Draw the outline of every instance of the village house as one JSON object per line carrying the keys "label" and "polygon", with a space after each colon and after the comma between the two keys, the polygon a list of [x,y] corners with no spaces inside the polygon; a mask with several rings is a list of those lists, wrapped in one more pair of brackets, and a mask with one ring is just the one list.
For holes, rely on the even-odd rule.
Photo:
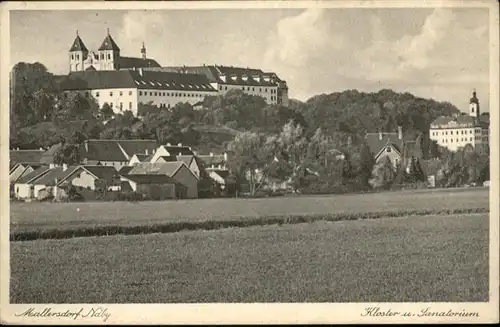
{"label": "village house", "polygon": [[198,198],[198,177],[188,168],[184,162],[176,161],[175,162],[157,163],[140,163],[136,165],[129,171],[127,175],[122,175],[123,178],[129,175],[167,175],[186,187],[186,194],[187,198]]}
{"label": "village house", "polygon": [[178,156],[189,155],[195,155],[190,146],[184,146],[180,143],[175,145],[168,143],[165,145],[161,145],[155,150],[154,155],[150,158],[149,163],[156,163],[162,156],[164,162],[172,161],[171,159]]}
{"label": "village house", "polygon": [[19,162],[12,167],[9,172],[9,183],[14,183],[20,178],[28,174],[41,167],[43,165],[39,162]]}
{"label": "village house", "polygon": [[132,157],[136,154],[144,154],[146,155],[153,154],[158,145],[155,140],[143,140],[139,139],[129,140],[109,140],[91,139],[85,141],[81,148],[81,153],[82,163],[86,165],[96,165],[113,166],[117,171],[131,162]]}
{"label": "village house", "polygon": [[386,157],[389,158],[394,167],[396,167],[401,164],[408,169],[412,157],[420,159],[422,156],[421,144],[422,140],[422,133],[418,134],[416,138],[411,137],[403,134],[402,127],[399,125],[397,133],[386,133],[382,132],[376,133],[367,133],[365,137],[366,142],[376,162],[378,162]]}
{"label": "village house", "polygon": [[65,187],[70,185],[91,190],[96,190],[96,180],[104,181],[107,186],[108,190],[117,190],[113,183],[117,173],[114,167],[98,166],[69,166],[65,164],[61,166],[44,166],[22,177],[14,184],[15,196],[21,199],[38,198],[42,190],[50,191],[55,198],[59,188]]}
{"label": "village house", "polygon": [[122,184],[122,189],[125,189],[123,182],[127,183],[131,190],[138,193],[151,195],[156,199],[162,200],[163,199],[181,199],[187,197],[187,188],[173,178],[167,175],[160,175],[156,174],[152,175],[148,174],[130,174],[121,176]]}

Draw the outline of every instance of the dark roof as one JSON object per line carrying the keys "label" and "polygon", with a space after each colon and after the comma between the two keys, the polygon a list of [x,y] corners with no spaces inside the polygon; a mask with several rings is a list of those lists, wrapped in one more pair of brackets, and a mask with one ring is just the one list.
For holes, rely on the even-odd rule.
{"label": "dark roof", "polygon": [[164,155],[160,156],[159,155],[158,159],[161,158],[167,162],[170,162],[177,161],[177,158],[175,156],[171,156]]}
{"label": "dark roof", "polygon": [[221,178],[226,179],[230,174],[231,173],[227,170],[223,170],[215,169],[214,170],[210,170],[210,171],[215,173],[221,177]]}
{"label": "dark roof", "polygon": [[98,49],[99,51],[102,50],[110,50],[119,51],[120,49],[115,42],[111,36],[111,35],[108,34],[103,41],[101,45]]}
{"label": "dark roof", "polygon": [[132,88],[162,90],[182,90],[210,92],[216,92],[204,75],[185,74],[177,73],[151,71],[145,70],[141,73],[136,70],[121,70],[117,71],[87,71],[71,72],[61,84],[62,90],[84,90],[97,89],[120,88]]}
{"label": "dark roof", "polygon": [[159,63],[156,61],[152,59],[145,59],[134,57],[120,57],[119,60],[119,65],[120,69],[129,69],[138,68],[157,67],[161,67]]}
{"label": "dark roof", "polygon": [[163,146],[170,154],[174,156],[183,155],[195,155],[189,146],[183,146],[167,145],[163,145]]}
{"label": "dark roof", "polygon": [[158,146],[155,140],[110,140],[90,139],[80,146],[82,158],[89,160],[102,161],[121,161],[119,162],[127,161],[136,153],[144,153],[146,149],[152,151]]}
{"label": "dark roof", "polygon": [[[213,83],[240,85],[257,86],[277,86],[279,83],[286,87],[286,83],[273,73],[267,73],[259,69],[214,65],[210,65],[206,66],[176,66],[156,68],[150,69],[152,70],[168,72],[176,72],[192,74],[198,74],[206,76],[209,81]],[[221,75],[226,75],[225,80],[221,79]]]}
{"label": "dark roof", "polygon": [[30,167],[34,169],[35,170],[42,166],[43,165],[39,162],[18,162],[11,166],[10,166],[9,170],[10,172],[15,168],[16,168],[20,165],[24,166],[25,168]]}
{"label": "dark roof", "polygon": [[194,158],[194,155],[180,155],[175,158],[175,160],[184,162],[186,165],[187,166],[189,167],[191,163]]}
{"label": "dark roof", "polygon": [[[454,123],[458,125],[471,126],[478,126],[479,122],[481,122],[481,116],[478,120],[474,117],[467,115],[460,115],[455,117],[451,116],[441,116],[435,119],[431,124],[431,128],[444,128],[449,127],[445,125],[447,125],[454,122]],[[458,128],[455,126],[449,126],[450,129],[451,128]]]}
{"label": "dark roof", "polygon": [[399,153],[402,150],[405,139],[399,140],[398,133],[382,133],[382,138],[380,139],[379,133],[367,133],[365,137],[366,142],[372,154],[375,156],[387,145],[392,145]]}
{"label": "dark roof", "polygon": [[124,166],[118,171],[119,175],[127,175],[133,167],[131,166]]}
{"label": "dark roof", "polygon": [[91,165],[83,165],[85,166],[81,166],[93,174],[99,179],[104,180],[108,182],[112,182],[114,176],[118,175],[118,173],[114,167],[113,166]]}
{"label": "dark roof", "polygon": [[132,170],[130,170],[129,174],[154,174],[167,175],[172,177],[181,167],[185,163],[178,161],[173,162],[159,163],[140,163],[134,166]]}
{"label": "dark roof", "polygon": [[23,176],[16,181],[16,183],[23,184],[30,182],[33,179],[37,178],[37,177],[42,175],[50,170],[51,169],[47,166],[42,166],[37,169]]}
{"label": "dark roof", "polygon": [[40,158],[41,160],[43,153],[44,155],[44,150],[10,150],[9,153],[9,162],[14,164],[22,162],[40,162]]}
{"label": "dark roof", "polygon": [[89,66],[89,67],[84,70],[86,71],[96,71],[95,67],[93,65]]}
{"label": "dark roof", "polygon": [[88,50],[79,36],[80,35],[77,35],[69,51],[70,52],[77,51],[88,52]]}
{"label": "dark roof", "polygon": [[36,185],[56,185],[56,178],[58,183],[61,182],[75,172],[76,170],[82,168],[79,166],[68,166],[66,170],[65,170],[60,166],[48,170],[48,172],[37,178],[30,183]]}
{"label": "dark roof", "polygon": [[137,183],[142,184],[181,184],[171,177],[166,175],[150,174],[130,174],[129,175],[125,175],[121,176],[123,177]]}

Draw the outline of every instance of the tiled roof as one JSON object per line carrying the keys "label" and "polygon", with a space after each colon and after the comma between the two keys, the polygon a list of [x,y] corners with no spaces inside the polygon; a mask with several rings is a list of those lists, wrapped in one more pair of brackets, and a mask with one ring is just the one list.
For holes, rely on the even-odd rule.
{"label": "tiled roof", "polygon": [[[150,70],[169,72],[176,72],[192,74],[198,74],[206,76],[211,83],[215,83],[236,85],[257,86],[276,86],[280,83],[284,83],[275,73],[267,73],[259,69],[213,65],[209,65],[207,66],[187,66],[177,67],[173,66],[169,67],[154,68]],[[220,77],[222,75],[226,75],[225,80]],[[269,81],[265,80],[269,77]]]}
{"label": "tiled roof", "polygon": [[178,156],[179,155],[195,155],[189,146],[181,146],[167,145],[163,145],[164,148],[172,155]]}
{"label": "tiled roof", "polygon": [[23,176],[16,181],[16,183],[23,184],[28,183],[33,179],[45,173],[50,169],[49,166],[42,166]]}
{"label": "tiled roof", "polygon": [[177,161],[176,162],[156,163],[140,163],[133,167],[133,169],[129,171],[129,174],[152,174],[167,175],[171,177],[177,172],[184,163]]}
{"label": "tiled roof", "polygon": [[[431,127],[445,127],[445,126],[450,124],[451,125],[450,123],[454,124],[472,126],[476,126],[481,119],[480,117],[478,121],[477,119],[471,116],[467,115],[463,114],[465,115],[460,115],[456,117],[450,116],[442,116],[437,118],[431,123]],[[455,126],[450,126],[450,128],[455,128]]]}
{"label": "tiled roof", "polygon": [[214,169],[215,170],[210,170],[210,171],[215,173],[221,177],[221,178],[226,179],[230,174],[228,170],[224,170]]}
{"label": "tiled roof", "polygon": [[382,138],[380,139],[379,133],[367,133],[365,137],[366,142],[372,153],[375,157],[379,153],[381,149],[390,144],[399,152],[401,152],[405,140],[400,140],[397,133],[382,133]]}
{"label": "tiled roof", "polygon": [[145,68],[148,67],[162,67],[155,60],[151,59],[145,59],[134,57],[120,57],[119,60],[119,65],[120,69]]}
{"label": "tiled roof", "polygon": [[101,45],[98,49],[99,51],[102,50],[110,50],[119,51],[120,49],[111,36],[111,35],[108,34],[103,41]]}
{"label": "tiled roof", "polygon": [[61,182],[68,177],[75,171],[81,167],[77,166],[68,166],[66,170],[65,170],[60,166],[51,169],[45,174],[31,182],[30,184],[37,185],[56,185],[56,178],[58,183]]}
{"label": "tiled roof", "polygon": [[[152,152],[157,146],[156,141],[152,140],[106,140],[92,139],[85,142],[81,147],[81,153],[82,157],[88,160],[105,161],[127,161],[129,160],[125,154],[126,153],[130,158],[136,153],[145,153],[146,149]],[[123,149],[125,153],[122,150]]]}
{"label": "tiled roof", "polygon": [[189,167],[191,163],[194,158],[194,156],[192,155],[180,155],[182,156],[177,156],[176,159],[177,161],[181,161],[183,162]]}
{"label": "tiled roof", "polygon": [[130,180],[139,184],[181,184],[171,177],[167,175],[151,174],[129,174],[127,175],[123,175],[122,177]]}
{"label": "tiled roof", "polygon": [[79,36],[77,35],[69,51],[69,52],[78,51],[88,52],[88,50]]}
{"label": "tiled roof", "polygon": [[127,175],[133,167],[131,166],[124,166],[118,171],[119,175]]}
{"label": "tiled roof", "polygon": [[113,177],[118,175],[118,173],[114,167],[112,166],[90,165],[85,165],[81,167],[83,167],[94,175],[99,179],[104,180],[110,183],[113,181]]}
{"label": "tiled roof", "polygon": [[203,75],[173,73],[169,72],[161,72],[145,70],[141,73],[136,70],[121,70],[117,71],[93,71],[71,72],[61,84],[62,90],[80,90],[101,89],[124,88],[152,89],[157,90],[172,90],[217,92],[210,84],[207,78]]}
{"label": "tiled roof", "polygon": [[44,155],[44,150],[10,150],[9,153],[9,162],[13,163],[14,164],[21,162],[40,162],[40,158],[41,160],[43,153]]}

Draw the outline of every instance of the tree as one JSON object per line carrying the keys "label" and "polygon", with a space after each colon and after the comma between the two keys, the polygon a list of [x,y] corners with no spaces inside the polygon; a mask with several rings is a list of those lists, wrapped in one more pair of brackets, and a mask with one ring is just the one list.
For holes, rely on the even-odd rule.
{"label": "tree", "polygon": [[233,158],[230,162],[230,169],[234,172],[242,179],[247,180],[249,187],[251,196],[254,196],[259,189],[265,184],[267,176],[267,167],[272,163],[272,147],[265,146],[266,144],[265,139],[263,136],[256,133],[248,132],[242,132],[237,135],[233,141],[229,143],[228,148],[231,153]]}
{"label": "tree", "polygon": [[418,159],[412,156],[410,162],[409,170],[408,175],[409,181],[413,183],[426,181],[425,180],[425,176]]}
{"label": "tree", "polygon": [[100,111],[101,115],[104,120],[108,120],[111,119],[114,115],[114,113],[110,106],[107,102],[105,102],[102,107]]}
{"label": "tree", "polygon": [[54,153],[53,158],[54,163],[60,165],[64,164],[71,165],[77,164],[81,162],[80,149],[78,145],[74,144],[64,144]]}
{"label": "tree", "polygon": [[389,157],[385,157],[385,158],[376,163],[373,169],[372,175],[372,179],[369,180],[370,185],[374,188],[384,189],[388,189],[392,184],[395,178],[396,174],[392,164]]}

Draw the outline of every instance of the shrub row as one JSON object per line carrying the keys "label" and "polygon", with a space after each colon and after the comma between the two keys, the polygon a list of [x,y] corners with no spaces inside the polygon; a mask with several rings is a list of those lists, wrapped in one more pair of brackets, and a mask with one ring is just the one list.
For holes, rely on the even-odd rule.
{"label": "shrub row", "polygon": [[374,219],[388,217],[418,216],[433,215],[448,215],[486,213],[490,211],[486,208],[470,208],[466,209],[448,209],[434,210],[430,209],[420,210],[407,210],[372,212],[360,213],[342,212],[323,215],[298,215],[268,216],[245,218],[234,220],[212,220],[187,222],[170,222],[148,225],[126,226],[112,225],[106,226],[84,227],[72,229],[60,229],[10,232],[10,241],[26,241],[40,239],[62,239],[66,238],[99,236],[123,234],[130,235],[156,233],[172,233],[181,231],[196,230],[210,230],[234,227],[242,227],[291,224],[308,223],[319,221],[336,221],[351,220]]}

